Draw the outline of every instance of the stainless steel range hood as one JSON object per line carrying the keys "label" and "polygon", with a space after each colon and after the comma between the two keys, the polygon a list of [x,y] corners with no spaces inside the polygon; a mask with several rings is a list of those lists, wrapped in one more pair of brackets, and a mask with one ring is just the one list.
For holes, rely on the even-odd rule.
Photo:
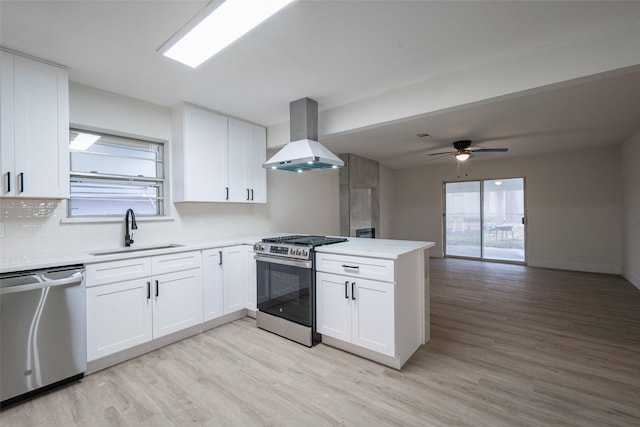
{"label": "stainless steel range hood", "polygon": [[267,168],[288,171],[299,172],[318,169],[336,168],[344,166],[344,162],[325,147],[318,142],[318,106],[317,102],[308,98],[302,98],[290,103],[290,136],[291,142],[286,145],[264,164],[262,168]]}

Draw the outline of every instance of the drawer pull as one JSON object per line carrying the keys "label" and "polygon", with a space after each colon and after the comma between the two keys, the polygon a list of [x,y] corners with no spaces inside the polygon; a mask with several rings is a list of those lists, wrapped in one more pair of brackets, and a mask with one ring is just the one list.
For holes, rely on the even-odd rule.
{"label": "drawer pull", "polygon": [[359,270],[359,266],[353,266],[345,264],[342,264],[342,267],[346,269],[350,269]]}

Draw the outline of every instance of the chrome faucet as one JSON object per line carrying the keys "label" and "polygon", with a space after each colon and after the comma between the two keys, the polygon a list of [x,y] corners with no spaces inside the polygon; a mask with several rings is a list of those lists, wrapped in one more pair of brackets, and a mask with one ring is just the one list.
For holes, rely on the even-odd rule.
{"label": "chrome faucet", "polygon": [[126,210],[125,219],[126,230],[125,237],[125,246],[130,247],[134,242],[133,238],[133,233],[130,229],[129,222],[129,218],[131,218],[131,230],[137,230],[137,226],[134,211],[130,208]]}

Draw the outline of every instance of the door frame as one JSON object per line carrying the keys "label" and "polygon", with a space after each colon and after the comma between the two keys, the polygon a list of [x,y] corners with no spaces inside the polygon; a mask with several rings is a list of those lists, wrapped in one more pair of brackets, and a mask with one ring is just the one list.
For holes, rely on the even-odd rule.
{"label": "door frame", "polygon": [[[453,258],[510,264],[523,265],[528,265],[528,222],[527,199],[527,180],[526,176],[517,176],[513,177],[505,177],[469,179],[461,180],[443,181],[442,186],[442,253],[444,258]],[[484,257],[484,187],[485,181],[507,180],[510,179],[523,179],[523,195],[524,255],[524,261],[507,260],[503,260]],[[480,188],[480,257],[468,257],[456,255],[447,255],[446,246],[446,226],[447,222],[446,213],[446,184],[455,183],[460,183],[462,182],[480,182]]]}

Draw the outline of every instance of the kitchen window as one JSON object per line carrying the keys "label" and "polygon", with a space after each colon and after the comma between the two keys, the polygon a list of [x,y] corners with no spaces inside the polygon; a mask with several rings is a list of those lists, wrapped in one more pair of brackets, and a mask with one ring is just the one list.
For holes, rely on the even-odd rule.
{"label": "kitchen window", "polygon": [[[132,208],[138,216],[156,217],[164,215],[165,172],[164,151],[164,144],[156,142],[116,136],[90,131],[70,129],[70,199],[68,205],[68,214],[69,218],[123,216],[128,208]],[[91,140],[83,147],[77,145],[83,139]]]}

